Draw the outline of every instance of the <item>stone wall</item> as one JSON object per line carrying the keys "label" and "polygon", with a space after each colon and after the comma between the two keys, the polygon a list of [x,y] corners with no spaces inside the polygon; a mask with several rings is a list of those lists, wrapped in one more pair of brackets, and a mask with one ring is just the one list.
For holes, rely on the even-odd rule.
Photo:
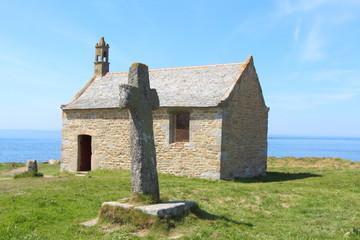
{"label": "stone wall", "polygon": [[[166,173],[185,176],[210,178],[211,179],[219,179],[220,175],[221,139],[221,132],[222,120],[220,108],[162,108],[153,111],[155,143],[157,152],[158,170],[161,173]],[[114,169],[130,169],[130,147],[128,110],[112,109],[98,109],[96,110],[69,110],[63,111],[63,133],[61,170],[77,171],[78,161],[78,135],[85,134],[92,136],[92,158],[91,169],[94,170],[99,168]],[[190,139],[188,143],[170,143],[172,115],[179,111],[190,111]]]}
{"label": "stone wall", "polygon": [[130,151],[129,141],[130,142],[128,113],[126,110],[112,109],[98,109],[96,110],[69,110],[63,111],[62,147],[62,155],[61,168],[72,172],[77,171],[78,161],[78,135],[83,134],[90,135],[92,138],[92,148],[91,169],[105,168],[108,169],[129,169],[130,163],[129,155]]}
{"label": "stone wall", "polygon": [[230,97],[223,103],[223,127],[222,146],[221,169],[221,179],[231,179],[235,177],[250,177],[265,174],[267,165],[267,143],[268,109],[265,105],[261,89],[253,62],[252,58],[249,58],[246,66],[240,78],[235,85]]}
{"label": "stone wall", "polygon": [[[168,108],[162,108],[154,112],[154,126],[155,142],[157,151],[158,167],[158,172],[185,176],[198,177],[213,179],[219,179],[220,175],[221,139],[221,132],[222,120],[220,108],[194,108],[190,109]],[[170,143],[171,130],[170,129],[172,116],[180,111],[190,111],[190,139],[188,143]]]}

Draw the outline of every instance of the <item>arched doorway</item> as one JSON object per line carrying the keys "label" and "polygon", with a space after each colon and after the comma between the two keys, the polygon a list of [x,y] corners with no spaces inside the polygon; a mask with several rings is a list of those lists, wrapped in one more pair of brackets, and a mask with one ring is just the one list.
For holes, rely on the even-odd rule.
{"label": "arched doorway", "polygon": [[92,146],[91,148],[92,137],[89,135],[78,135],[78,171],[90,171],[91,169],[91,164]]}

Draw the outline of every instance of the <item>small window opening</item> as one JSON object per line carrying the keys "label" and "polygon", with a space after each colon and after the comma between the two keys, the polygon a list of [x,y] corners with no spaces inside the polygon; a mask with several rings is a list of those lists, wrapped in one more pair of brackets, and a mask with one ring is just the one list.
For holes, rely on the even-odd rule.
{"label": "small window opening", "polygon": [[190,118],[190,113],[177,113],[174,118],[174,124],[173,138],[173,142],[189,142],[189,136],[190,136],[189,132]]}

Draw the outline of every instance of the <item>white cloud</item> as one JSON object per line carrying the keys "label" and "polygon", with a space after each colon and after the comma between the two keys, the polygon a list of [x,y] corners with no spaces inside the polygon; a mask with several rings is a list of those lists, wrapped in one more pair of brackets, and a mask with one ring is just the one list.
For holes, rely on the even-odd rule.
{"label": "white cloud", "polygon": [[317,61],[323,59],[326,55],[325,50],[324,52],[325,40],[322,36],[324,35],[321,32],[321,25],[319,21],[313,25],[308,33],[308,34],[304,43],[303,50],[301,54],[303,59],[307,61]]}
{"label": "white cloud", "polygon": [[294,31],[293,35],[294,33],[294,38],[295,42],[298,42],[299,40],[299,36],[301,29],[301,25],[298,23],[295,28]]}
{"label": "white cloud", "polygon": [[276,16],[283,20],[295,18],[295,25],[293,29],[293,37],[297,54],[301,60],[313,62],[324,59],[327,55],[325,51],[326,39],[322,30],[325,24],[322,24],[326,18],[324,15],[324,11],[319,11],[327,4],[333,0],[277,0],[277,7]]}
{"label": "white cloud", "polygon": [[345,27],[349,27],[352,22],[359,18],[359,11],[360,1],[346,0],[338,1],[340,0],[277,0],[276,9],[274,13],[278,20],[279,21],[289,21],[294,23],[292,30],[292,34],[295,45],[295,53],[302,60],[312,62],[323,60],[329,55],[329,52],[333,51],[335,46],[333,45],[341,35],[339,33]]}

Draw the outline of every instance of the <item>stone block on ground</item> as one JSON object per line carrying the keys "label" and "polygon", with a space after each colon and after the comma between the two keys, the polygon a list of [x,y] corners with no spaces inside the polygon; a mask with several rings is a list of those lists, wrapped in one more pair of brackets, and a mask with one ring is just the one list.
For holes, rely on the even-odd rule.
{"label": "stone block on ground", "polygon": [[94,218],[96,219],[92,219],[92,220],[80,223],[80,224],[84,226],[89,227],[93,226],[97,224],[99,220],[98,218]]}
{"label": "stone block on ground", "polygon": [[135,207],[135,209],[139,210],[147,214],[157,216],[161,218],[166,217],[170,217],[181,216],[183,215],[196,205],[196,203],[191,201],[168,201],[170,202],[166,202],[157,204],[141,206]]}
{"label": "stone block on ground", "polygon": [[156,216],[160,218],[169,217],[183,216],[184,215],[194,207],[196,206],[196,203],[192,201],[167,201],[169,202],[165,202],[157,204],[138,206],[136,206],[129,204],[117,202],[104,202],[101,207],[108,206],[118,207],[126,209],[132,208],[136,210],[138,210],[146,214]]}
{"label": "stone block on ground", "polygon": [[123,203],[117,202],[105,202],[100,206],[102,207],[107,206],[120,207],[126,209],[133,208],[134,206],[130,204]]}
{"label": "stone block on ground", "polygon": [[57,159],[50,159],[48,162],[48,164],[53,165],[55,165],[59,163],[61,161]]}

